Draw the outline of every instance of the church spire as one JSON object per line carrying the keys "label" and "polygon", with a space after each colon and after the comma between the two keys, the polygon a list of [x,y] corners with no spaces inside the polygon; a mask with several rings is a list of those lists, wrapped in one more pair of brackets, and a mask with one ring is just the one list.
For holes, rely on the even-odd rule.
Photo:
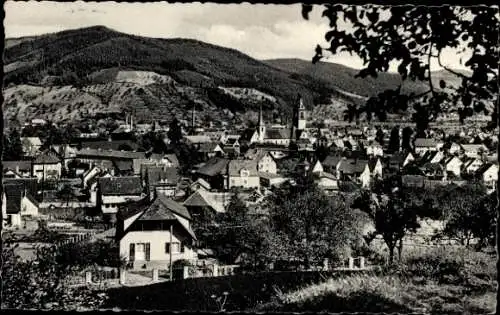
{"label": "church spire", "polygon": [[262,104],[260,104],[259,116],[258,123],[258,130],[259,140],[261,143],[264,139],[265,133],[265,126],[263,118]]}

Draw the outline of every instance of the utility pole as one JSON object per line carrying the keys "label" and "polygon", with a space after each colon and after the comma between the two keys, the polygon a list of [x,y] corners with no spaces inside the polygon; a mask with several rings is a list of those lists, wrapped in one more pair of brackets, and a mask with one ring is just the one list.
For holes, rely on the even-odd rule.
{"label": "utility pole", "polygon": [[170,226],[170,244],[169,249],[170,269],[169,267],[170,275],[170,281],[173,281],[173,272],[172,253],[173,249],[172,246],[173,236],[172,238],[173,232],[173,221]]}

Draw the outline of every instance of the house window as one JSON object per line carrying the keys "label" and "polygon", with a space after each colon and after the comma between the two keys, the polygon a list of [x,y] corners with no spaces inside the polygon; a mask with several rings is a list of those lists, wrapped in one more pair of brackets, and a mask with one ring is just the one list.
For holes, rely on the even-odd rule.
{"label": "house window", "polygon": [[168,254],[172,251],[172,253],[179,253],[181,248],[181,246],[179,242],[175,242],[171,243],[165,243],[165,253]]}

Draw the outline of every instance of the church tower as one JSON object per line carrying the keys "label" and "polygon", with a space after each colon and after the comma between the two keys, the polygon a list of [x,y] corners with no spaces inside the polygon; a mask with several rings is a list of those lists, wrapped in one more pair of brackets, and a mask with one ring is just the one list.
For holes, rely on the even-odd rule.
{"label": "church tower", "polygon": [[307,119],[306,114],[306,109],[304,105],[302,97],[299,94],[299,101],[296,108],[295,109],[294,118],[294,122],[293,126],[295,130],[304,130],[306,127],[306,123]]}
{"label": "church tower", "polygon": [[265,133],[266,130],[265,125],[263,120],[262,103],[260,106],[258,124],[258,130],[259,142],[263,142],[264,141]]}

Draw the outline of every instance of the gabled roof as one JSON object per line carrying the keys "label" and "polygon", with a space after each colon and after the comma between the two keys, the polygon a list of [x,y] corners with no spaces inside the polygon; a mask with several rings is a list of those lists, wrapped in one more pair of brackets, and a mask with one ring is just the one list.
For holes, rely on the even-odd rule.
{"label": "gabled roof", "polygon": [[35,195],[38,189],[38,181],[36,177],[32,177],[34,178],[3,178],[3,184],[6,185],[17,185],[22,188],[21,189],[22,191],[26,190],[29,194]]}
{"label": "gabled roof", "polygon": [[208,142],[206,143],[200,143],[197,151],[201,153],[211,153],[216,151],[214,150],[216,150],[218,146],[220,150],[221,148],[218,143],[214,142]]}
{"label": "gabled roof", "polygon": [[136,220],[141,221],[148,221],[171,220],[176,220],[174,213],[186,219],[191,220],[191,216],[189,213],[188,209],[181,204],[163,195],[159,194],[155,200],[149,205],[141,216]]}
{"label": "gabled roof", "polygon": [[172,185],[177,185],[180,179],[180,176],[177,168],[173,167],[150,166],[146,168],[148,183],[149,186],[154,186],[162,183],[166,181],[167,184]]}
{"label": "gabled roof", "polygon": [[126,176],[122,177],[102,177],[98,179],[99,184],[100,188],[102,194],[107,195],[139,195],[142,193],[142,189],[141,180],[139,176]]}
{"label": "gabled roof", "polygon": [[229,176],[240,176],[240,171],[244,169],[248,171],[250,176],[258,176],[257,163],[256,161],[252,160],[231,160],[228,165],[228,172]]}
{"label": "gabled roof", "polygon": [[341,172],[345,174],[359,174],[363,172],[368,162],[367,160],[342,159],[340,164],[339,167],[339,172]]}
{"label": "gabled roof", "polygon": [[93,157],[111,159],[109,160],[118,159],[142,159],[146,158],[146,152],[131,152],[127,151],[109,150],[91,149],[87,149],[83,148],[83,149],[76,151],[77,158],[78,156],[85,157]]}
{"label": "gabled roof", "polygon": [[291,137],[291,129],[289,128],[268,128],[270,129],[266,129],[265,137],[263,138],[268,139],[277,139],[275,140],[284,139],[290,139]]}
{"label": "gabled roof", "polygon": [[138,144],[133,141],[129,140],[119,140],[105,141],[102,140],[98,141],[82,141],[81,144],[81,148],[95,149],[108,150],[115,150],[120,151],[120,148],[124,146],[128,146],[129,147],[133,150],[137,150],[139,148]]}
{"label": "gabled roof", "polygon": [[3,188],[5,193],[6,201],[6,210],[7,214],[15,214],[20,212],[21,208],[21,201],[23,197],[24,193],[23,186],[18,184],[4,184]]}
{"label": "gabled roof", "polygon": [[57,154],[51,150],[46,150],[37,156],[33,162],[33,164],[56,164],[61,162],[61,160]]}
{"label": "gabled roof", "polygon": [[338,163],[342,160],[342,156],[338,155],[328,155],[321,164],[324,166],[332,167],[336,167]]}
{"label": "gabled roof", "polygon": [[199,178],[190,185],[192,186],[196,184],[199,184],[200,185],[206,189],[209,190],[211,189],[211,185],[203,179],[201,178]]}
{"label": "gabled roof", "polygon": [[488,163],[483,164],[481,167],[480,166],[476,172],[477,175],[481,175],[483,174],[493,166],[495,166],[495,164],[491,163],[488,162]]}
{"label": "gabled roof", "polygon": [[209,136],[203,135],[186,135],[188,136],[184,136],[185,140],[193,144],[198,144],[212,142],[211,138]]}
{"label": "gabled roof", "polygon": [[42,143],[40,138],[38,137],[21,137],[21,142],[25,142],[25,141],[30,143],[31,145],[36,146],[42,146]]}
{"label": "gabled roof", "polygon": [[4,171],[8,169],[12,170],[16,170],[17,166],[19,169],[19,171],[31,171],[31,166],[32,162],[28,160],[21,160],[17,161],[4,161],[2,162]]}
{"label": "gabled roof", "polygon": [[414,144],[415,147],[435,147],[437,146],[437,142],[435,139],[429,138],[416,138]]}
{"label": "gabled roof", "polygon": [[229,165],[229,160],[221,158],[213,158],[209,160],[202,166],[197,170],[197,173],[207,176],[215,176],[221,174],[226,174],[227,168],[228,163]]}

